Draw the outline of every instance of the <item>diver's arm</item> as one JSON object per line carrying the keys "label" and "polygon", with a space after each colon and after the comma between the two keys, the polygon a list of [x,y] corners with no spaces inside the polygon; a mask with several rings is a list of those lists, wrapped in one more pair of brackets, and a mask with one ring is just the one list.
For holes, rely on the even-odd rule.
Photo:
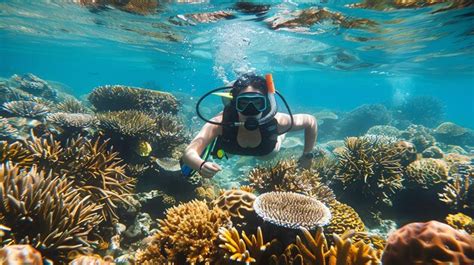
{"label": "diver's arm", "polygon": [[[305,136],[304,148],[303,153],[306,154],[312,151],[316,141],[317,137],[317,132],[318,130],[316,118],[314,116],[307,114],[294,114],[293,117],[293,125],[291,131],[305,130],[304,134]],[[280,133],[288,129],[291,125],[291,120],[290,115],[282,113],[278,113],[275,117],[278,122],[278,129]]]}
{"label": "diver's arm", "polygon": [[[206,123],[201,130],[191,142],[186,149],[183,158],[183,162],[194,170],[199,171],[201,166],[204,161],[200,156],[203,151],[217,136],[221,134],[221,127],[217,125]],[[208,162],[201,169],[200,173],[206,177],[211,177],[221,169],[218,165],[214,163]],[[218,116],[212,119],[213,121],[220,122],[221,118]]]}

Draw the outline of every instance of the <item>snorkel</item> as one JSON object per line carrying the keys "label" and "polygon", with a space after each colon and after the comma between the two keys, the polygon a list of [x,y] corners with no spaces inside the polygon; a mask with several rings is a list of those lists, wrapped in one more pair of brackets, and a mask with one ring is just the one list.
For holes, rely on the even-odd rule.
{"label": "snorkel", "polygon": [[[231,86],[222,87],[214,89],[204,94],[198,101],[196,105],[196,112],[199,118],[200,118],[206,122],[216,125],[234,127],[244,126],[248,130],[254,130],[263,125],[271,121],[275,116],[277,114],[278,108],[275,97],[275,93],[280,97],[288,111],[291,120],[291,124],[289,128],[279,134],[283,134],[291,130],[293,123],[293,118],[292,113],[285,99],[275,88],[272,75],[268,73],[265,78],[268,91],[267,96],[268,101],[269,109],[265,116],[260,118],[250,117],[244,121],[230,122],[216,122],[206,118],[201,114],[200,109],[200,105],[203,100],[207,97],[212,94],[220,96],[224,95],[228,98],[233,87]],[[226,91],[223,94],[222,91]]]}

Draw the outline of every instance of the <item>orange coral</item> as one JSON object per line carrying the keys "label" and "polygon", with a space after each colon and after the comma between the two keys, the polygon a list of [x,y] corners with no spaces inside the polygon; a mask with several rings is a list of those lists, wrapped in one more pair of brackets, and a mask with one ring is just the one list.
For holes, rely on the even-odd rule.
{"label": "orange coral", "polygon": [[256,235],[252,235],[249,238],[243,230],[242,233],[242,239],[237,230],[233,227],[229,229],[225,228],[219,228],[219,237],[223,244],[218,245],[226,252],[224,258],[235,261],[249,263],[254,263],[260,260],[262,253],[266,251],[271,244],[271,242],[265,242],[263,238],[262,231],[258,226]]}
{"label": "orange coral", "polygon": [[[354,209],[348,205],[337,201],[335,201],[329,205],[332,217],[329,224],[325,228],[325,232],[328,234],[335,234],[341,236],[345,232],[349,230],[353,230],[358,233],[363,233],[367,231],[364,224],[362,220]],[[356,236],[356,240],[354,241],[359,241],[361,238]]]}
{"label": "orange coral", "polygon": [[408,265],[415,264],[474,264],[474,238],[453,228],[446,224],[434,221],[424,223],[411,223],[404,226],[391,234],[387,240],[387,244],[382,257],[382,261],[384,265],[395,265],[404,264]]}
{"label": "orange coral", "polygon": [[42,265],[43,263],[42,257],[41,253],[30,245],[10,245],[5,247],[0,250],[0,264],[5,265]]}
{"label": "orange coral", "polygon": [[103,258],[98,255],[79,255],[73,259],[69,264],[70,265],[92,265],[90,264],[97,265],[116,265],[113,261],[113,257],[108,256]]}
{"label": "orange coral", "polygon": [[255,194],[238,189],[233,189],[229,190],[223,191],[221,195],[213,202],[216,206],[229,213],[231,217],[238,219],[244,219],[246,215],[250,213],[254,213],[253,204],[256,198]]}

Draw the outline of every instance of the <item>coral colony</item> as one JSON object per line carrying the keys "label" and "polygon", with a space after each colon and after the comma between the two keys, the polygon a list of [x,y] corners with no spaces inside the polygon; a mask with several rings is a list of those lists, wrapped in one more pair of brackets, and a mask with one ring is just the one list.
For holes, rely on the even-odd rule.
{"label": "coral colony", "polygon": [[[47,82],[31,74],[11,77],[1,97],[2,106],[0,122],[0,232],[3,248],[0,252],[1,264],[43,264],[50,261],[59,264],[358,264],[432,264],[438,262],[471,265],[474,261],[474,167],[468,154],[474,144],[474,132],[453,123],[437,121],[436,127],[402,122],[391,111],[398,113],[397,107],[392,110],[380,105],[365,105],[347,113],[316,114],[329,121],[321,124],[321,134],[326,134],[322,155],[314,159],[312,169],[300,169],[293,158],[284,158],[258,165],[249,171],[242,187],[220,190],[218,184],[199,178],[190,181],[177,175],[176,162],[190,138],[180,117],[180,102],[172,94],[139,88],[116,85],[98,87],[91,92],[85,102],[53,89]],[[352,129],[360,119],[365,119],[364,128]],[[351,132],[352,136],[340,139],[342,130]],[[334,129],[332,134],[324,132],[325,124]],[[169,189],[170,183],[181,186],[179,190]],[[424,104],[438,104],[423,98]],[[422,224],[416,220],[434,220]],[[418,207],[415,215],[410,207]]]}

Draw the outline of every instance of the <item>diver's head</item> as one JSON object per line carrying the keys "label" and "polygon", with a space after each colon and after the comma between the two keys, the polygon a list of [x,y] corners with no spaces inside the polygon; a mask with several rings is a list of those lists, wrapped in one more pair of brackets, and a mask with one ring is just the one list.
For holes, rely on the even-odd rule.
{"label": "diver's head", "polygon": [[267,84],[265,78],[252,74],[245,74],[235,81],[232,87],[231,93],[233,97],[232,103],[239,115],[240,120],[244,121],[250,117],[258,119],[262,116],[262,114],[268,107],[268,96],[267,98],[268,91]]}

